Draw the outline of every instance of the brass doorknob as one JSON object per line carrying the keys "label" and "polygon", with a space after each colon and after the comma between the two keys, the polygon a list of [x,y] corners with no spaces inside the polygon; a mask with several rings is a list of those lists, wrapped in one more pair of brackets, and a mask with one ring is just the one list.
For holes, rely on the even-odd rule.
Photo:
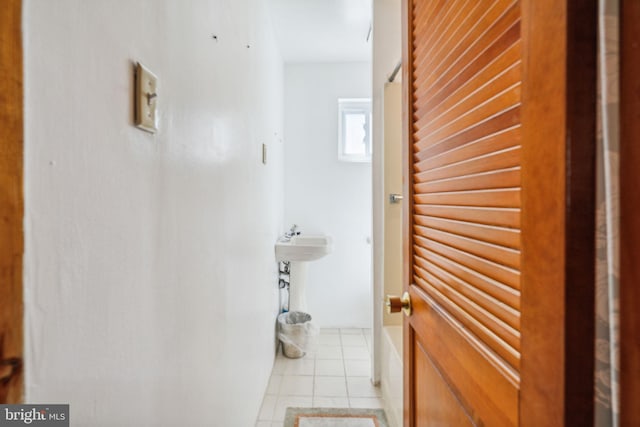
{"label": "brass doorknob", "polygon": [[387,295],[385,299],[385,304],[388,314],[399,312],[402,310],[406,316],[410,316],[412,311],[410,296],[408,292],[404,292],[401,298],[397,296]]}

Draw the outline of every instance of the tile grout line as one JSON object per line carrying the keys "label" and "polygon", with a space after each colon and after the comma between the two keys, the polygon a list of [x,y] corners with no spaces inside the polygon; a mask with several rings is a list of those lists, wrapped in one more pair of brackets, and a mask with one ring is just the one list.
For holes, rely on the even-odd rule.
{"label": "tile grout line", "polygon": [[315,407],[316,394],[315,391],[316,375],[317,361],[318,351],[316,347],[316,351],[314,355],[313,362],[313,368],[312,391],[311,396],[312,394],[311,405],[313,407]]}
{"label": "tile grout line", "polygon": [[346,365],[346,361],[344,351],[344,343],[342,339],[342,329],[339,330],[340,334],[340,339],[341,347],[342,359],[344,378],[345,387],[346,391],[347,403],[348,407],[351,408],[351,401],[348,384],[347,380]]}

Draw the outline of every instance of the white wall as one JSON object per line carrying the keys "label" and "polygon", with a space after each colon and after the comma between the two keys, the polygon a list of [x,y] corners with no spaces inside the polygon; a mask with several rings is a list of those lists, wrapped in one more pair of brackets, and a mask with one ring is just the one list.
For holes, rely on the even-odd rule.
{"label": "white wall", "polygon": [[[24,26],[26,75],[25,220],[26,402],[71,403],[72,426],[250,426],[254,423],[272,366],[274,354],[274,325],[278,302],[277,270],[272,247],[282,228],[283,181],[282,164],[282,66],[262,0],[102,0],[24,0]],[[160,131],[155,136],[132,127],[132,61],[144,62],[159,78]],[[269,145],[269,165],[261,165],[261,143]]]}
{"label": "white wall", "polygon": [[371,234],[371,163],[354,163],[338,161],[338,98],[368,98],[371,94],[371,74],[370,63],[301,63],[285,64],[285,225],[298,224],[303,233],[326,233],[334,238],[334,252],[326,257],[309,263],[307,294],[309,312],[321,327],[371,327],[372,316],[371,301],[371,247],[369,242]]}

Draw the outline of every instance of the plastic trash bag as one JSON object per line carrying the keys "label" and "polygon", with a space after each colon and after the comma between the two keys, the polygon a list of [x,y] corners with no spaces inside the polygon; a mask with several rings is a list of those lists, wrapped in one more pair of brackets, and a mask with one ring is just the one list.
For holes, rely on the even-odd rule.
{"label": "plastic trash bag", "polygon": [[286,357],[291,358],[301,358],[308,352],[314,351],[320,329],[311,322],[312,316],[307,313],[294,311],[280,314],[277,319],[278,327],[278,337],[283,345],[283,352]]}

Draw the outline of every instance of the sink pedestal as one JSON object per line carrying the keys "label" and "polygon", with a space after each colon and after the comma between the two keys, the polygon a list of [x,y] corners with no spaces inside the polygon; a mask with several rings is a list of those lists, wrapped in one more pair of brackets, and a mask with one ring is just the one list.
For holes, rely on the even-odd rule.
{"label": "sink pedestal", "polygon": [[[287,234],[279,239],[275,245],[276,262],[289,262],[289,311],[300,311],[308,313],[306,297],[307,267],[307,263],[324,257],[332,251],[332,237],[324,235],[291,235]],[[295,232],[295,227],[292,227],[291,233]]]}
{"label": "sink pedestal", "polygon": [[308,263],[303,261],[292,261],[290,264],[290,275],[289,298],[289,311],[300,311],[308,313],[306,294],[306,285],[307,279]]}

